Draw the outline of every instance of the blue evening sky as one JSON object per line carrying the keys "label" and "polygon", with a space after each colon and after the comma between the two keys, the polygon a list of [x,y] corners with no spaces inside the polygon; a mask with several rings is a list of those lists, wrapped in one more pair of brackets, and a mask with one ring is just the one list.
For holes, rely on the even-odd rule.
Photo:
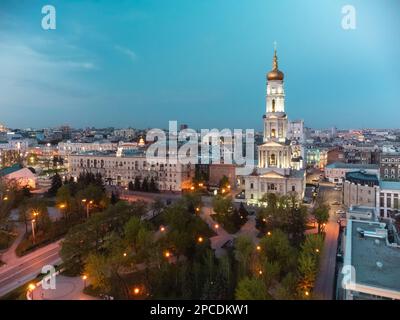
{"label": "blue evening sky", "polygon": [[[12,127],[44,127],[68,124],[75,127],[98,126],[168,127],[168,120],[176,120],[195,128],[262,128],[262,115],[265,110],[265,74],[271,67],[274,40],[278,42],[279,67],[285,73],[286,107],[290,119],[304,119],[307,126],[321,128],[335,125],[340,128],[382,127],[399,128],[400,107],[400,0],[138,0],[122,1],[46,0],[0,0],[0,122]],[[57,30],[45,32],[41,27],[41,7],[47,4],[55,5],[57,12]],[[347,4],[354,5],[357,11],[357,30],[345,30],[341,28],[342,7]]]}

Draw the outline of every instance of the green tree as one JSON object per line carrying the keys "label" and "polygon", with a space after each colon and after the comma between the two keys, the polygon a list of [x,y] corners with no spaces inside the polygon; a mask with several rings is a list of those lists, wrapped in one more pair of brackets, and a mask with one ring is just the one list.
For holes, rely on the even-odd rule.
{"label": "green tree", "polygon": [[254,245],[251,238],[247,236],[240,236],[235,239],[234,245],[234,254],[235,258],[238,262],[238,274],[240,279],[248,275],[249,273],[252,254],[254,251]]}
{"label": "green tree", "polygon": [[236,289],[235,296],[236,300],[267,300],[269,297],[267,293],[267,289],[263,281],[256,278],[252,278],[246,277],[239,281],[238,285]]}
{"label": "green tree", "polygon": [[137,175],[134,180],[134,190],[136,191],[140,191],[141,189],[141,182],[139,177]]}
{"label": "green tree", "polygon": [[151,177],[149,187],[149,191],[152,192],[158,192],[158,187],[155,181],[154,177]]}
{"label": "green tree", "polygon": [[230,185],[229,182],[230,184],[228,177],[224,175],[220,180],[219,183],[219,188],[222,189],[222,188],[226,188]]}
{"label": "green tree", "polygon": [[71,194],[69,185],[62,185],[58,190],[56,196],[56,203],[60,210],[65,220],[68,221],[70,216],[72,212],[75,208],[75,203],[74,199]]}
{"label": "green tree", "polygon": [[51,185],[48,191],[47,192],[49,196],[55,196],[58,190],[62,185],[62,180],[61,176],[57,173],[55,173],[52,178]]}
{"label": "green tree", "polygon": [[287,235],[281,230],[278,229],[271,232],[270,236],[262,238],[259,244],[261,248],[261,256],[265,256],[268,262],[272,263],[277,262],[281,273],[282,274],[286,273],[295,268],[296,264],[296,250],[292,247],[290,243]]}
{"label": "green tree", "polygon": [[95,253],[91,253],[86,260],[84,272],[89,275],[90,282],[94,289],[98,290],[104,293],[110,293],[112,286],[108,264],[107,258],[103,255]]}
{"label": "green tree", "polygon": [[149,178],[145,177],[142,182],[141,189],[142,191],[147,192],[149,191],[149,186],[148,179]]}
{"label": "green tree", "polygon": [[216,214],[223,215],[227,215],[231,213],[233,209],[233,205],[232,198],[230,197],[223,197],[219,195],[217,195],[217,196],[213,198],[212,203],[213,209]]}
{"label": "green tree", "polygon": [[324,226],[329,220],[329,207],[326,205],[323,205],[316,207],[313,212],[313,214],[318,225],[318,233],[320,233],[324,232]]}

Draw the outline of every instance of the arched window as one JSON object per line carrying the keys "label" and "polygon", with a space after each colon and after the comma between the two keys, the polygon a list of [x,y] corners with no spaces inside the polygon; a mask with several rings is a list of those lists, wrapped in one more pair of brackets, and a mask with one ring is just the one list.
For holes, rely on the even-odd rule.
{"label": "arched window", "polygon": [[275,129],[271,129],[271,137],[274,138],[276,137],[276,130]]}
{"label": "arched window", "polygon": [[275,112],[275,99],[273,99],[272,102],[272,112]]}

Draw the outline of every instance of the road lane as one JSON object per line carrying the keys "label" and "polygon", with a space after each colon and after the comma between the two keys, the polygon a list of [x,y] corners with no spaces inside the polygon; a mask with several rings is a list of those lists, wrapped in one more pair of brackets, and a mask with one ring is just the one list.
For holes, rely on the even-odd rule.
{"label": "road lane", "polygon": [[340,192],[334,191],[332,187],[328,188],[321,187],[321,191],[326,194],[326,199],[331,208],[329,220],[325,228],[325,235],[324,248],[320,263],[319,273],[318,273],[314,289],[314,293],[315,299],[326,300],[332,300],[334,296],[335,275],[336,259],[339,230],[339,226],[337,222],[336,210],[338,210],[341,206],[333,206],[331,202],[340,201]]}
{"label": "road lane", "polygon": [[60,263],[61,259],[59,253],[59,244],[57,243],[40,249],[30,254],[29,257],[24,257],[17,259],[11,264],[0,269],[0,296],[4,295],[30,280],[34,279],[41,271],[42,267],[46,265],[55,265]]}

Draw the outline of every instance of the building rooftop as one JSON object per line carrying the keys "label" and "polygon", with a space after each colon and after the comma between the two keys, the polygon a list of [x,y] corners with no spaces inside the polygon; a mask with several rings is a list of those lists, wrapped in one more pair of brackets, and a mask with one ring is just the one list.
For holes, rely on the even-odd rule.
{"label": "building rooftop", "polygon": [[[387,240],[386,226],[384,223],[363,221],[349,220],[347,227],[347,239],[352,242],[346,245],[346,251],[350,248],[350,257],[351,261],[344,261],[355,267],[355,282],[360,285],[392,291],[397,291],[400,297],[400,248],[389,246]],[[373,235],[382,235],[381,238]],[[360,231],[364,231],[363,236]]]}
{"label": "building rooftop", "polygon": [[358,164],[346,163],[336,162],[326,166],[326,168],[330,168],[335,169],[335,168],[340,169],[369,169],[373,170],[374,169],[378,170],[379,169],[379,165],[373,164]]}
{"label": "building rooftop", "polygon": [[0,177],[2,177],[10,174],[20,170],[23,168],[22,166],[18,164],[14,164],[13,166],[7,167],[4,168],[0,170]]}
{"label": "building rooftop", "polygon": [[379,180],[376,174],[368,174],[364,172],[360,171],[355,171],[357,172],[350,172],[346,173],[346,180],[357,184],[366,184],[375,186],[379,185]]}
{"label": "building rooftop", "polygon": [[379,183],[381,189],[400,190],[400,181],[387,181],[381,180]]}

